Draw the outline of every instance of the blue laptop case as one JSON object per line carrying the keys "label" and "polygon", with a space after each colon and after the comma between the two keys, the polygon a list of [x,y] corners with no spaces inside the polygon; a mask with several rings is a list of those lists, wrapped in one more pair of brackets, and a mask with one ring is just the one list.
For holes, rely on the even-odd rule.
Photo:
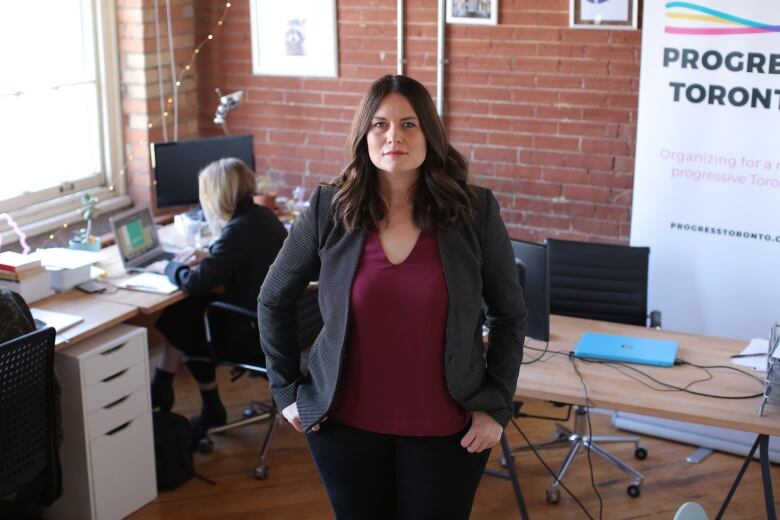
{"label": "blue laptop case", "polygon": [[670,340],[651,339],[599,333],[586,332],[582,336],[575,349],[574,355],[580,358],[661,366],[673,366],[678,348],[677,342]]}

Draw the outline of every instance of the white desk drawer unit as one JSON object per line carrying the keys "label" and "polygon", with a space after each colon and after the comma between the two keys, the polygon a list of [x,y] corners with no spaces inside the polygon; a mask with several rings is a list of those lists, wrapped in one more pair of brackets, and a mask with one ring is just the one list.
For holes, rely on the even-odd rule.
{"label": "white desk drawer unit", "polygon": [[156,498],[156,477],[148,376],[149,372],[146,329],[125,325],[118,326],[57,353],[55,357],[55,364],[62,387],[62,405],[64,440],[60,451],[63,474],[63,495],[46,513],[46,518],[59,519],[109,520],[122,518]]}

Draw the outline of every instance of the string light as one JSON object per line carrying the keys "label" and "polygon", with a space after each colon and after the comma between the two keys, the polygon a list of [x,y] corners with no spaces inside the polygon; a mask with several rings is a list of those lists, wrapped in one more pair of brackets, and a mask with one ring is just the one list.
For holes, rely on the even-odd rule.
{"label": "string light", "polygon": [[[23,248],[23,254],[28,254],[31,248],[29,246],[26,241],[26,235],[20,228],[13,218],[7,213],[0,213],[0,218],[4,218],[10,227],[18,237],[21,244]],[[2,244],[2,237],[0,234],[0,247]]]}
{"label": "string light", "polygon": [[[213,40],[218,30],[224,25],[228,10],[232,6],[231,2],[225,2],[225,8],[216,24],[217,26],[214,32],[208,34],[206,38],[199,43],[193,50],[189,62],[182,68],[180,68],[181,72],[174,84],[175,89],[181,87],[183,81],[186,76],[191,73],[197,56],[199,55],[201,50],[208,42]],[[164,111],[161,118],[156,119],[146,125],[150,129],[156,127],[160,120],[169,116],[169,111]],[[167,97],[167,104],[171,106],[174,102],[174,97]],[[128,161],[132,158],[128,156]],[[177,116],[174,112],[174,118]]]}
{"label": "string light", "polygon": [[[213,41],[216,34],[223,26],[227,15],[228,9],[232,6],[231,2],[225,2],[225,8],[216,24],[216,29],[200,42],[197,46],[193,48],[189,62],[183,67],[175,83],[175,89],[178,89],[187,75],[191,74],[195,61],[201,50],[209,41]],[[14,230],[23,246],[25,254],[31,249],[26,244],[26,236],[11,219],[7,214],[0,214],[0,218],[5,217],[9,224]],[[152,129],[156,127],[170,115],[168,111],[164,110],[161,117],[155,119],[147,123],[147,128]],[[127,167],[129,163],[133,158],[133,154],[128,154],[124,163],[119,172],[119,176],[125,176]],[[58,233],[69,228],[66,222],[57,230],[52,233],[48,236],[49,240],[53,241]],[[167,104],[171,106],[174,102],[174,97],[167,97]],[[114,191],[115,187],[113,184],[107,187],[109,191]],[[81,215],[81,209],[76,209],[75,212]],[[157,184],[155,179],[153,186]],[[173,95],[178,95],[175,91]]]}

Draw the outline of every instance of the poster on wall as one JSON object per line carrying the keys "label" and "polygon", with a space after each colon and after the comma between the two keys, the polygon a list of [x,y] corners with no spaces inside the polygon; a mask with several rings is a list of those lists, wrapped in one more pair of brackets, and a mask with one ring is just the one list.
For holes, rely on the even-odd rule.
{"label": "poster on wall", "polygon": [[498,0],[447,0],[446,5],[446,23],[464,24],[495,25],[498,23]]}
{"label": "poster on wall", "polygon": [[592,29],[607,29],[612,30],[623,29],[629,30],[637,28],[638,18],[638,0],[570,0],[569,11],[569,27]]}
{"label": "poster on wall", "polygon": [[636,158],[630,244],[651,247],[650,264],[649,308],[663,311],[663,328],[735,338],[767,337],[772,322],[780,320],[780,147],[776,139],[780,113],[780,3],[757,0],[699,0],[695,2],[645,2],[644,9]]}
{"label": "poster on wall", "polygon": [[253,75],[338,77],[338,44],[335,0],[289,0],[282,2],[275,0],[250,0],[250,15]]}

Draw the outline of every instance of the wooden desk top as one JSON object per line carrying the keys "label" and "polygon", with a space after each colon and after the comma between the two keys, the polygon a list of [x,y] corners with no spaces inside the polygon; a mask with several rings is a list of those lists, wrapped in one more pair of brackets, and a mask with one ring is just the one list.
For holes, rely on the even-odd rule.
{"label": "wooden desk top", "polygon": [[55,350],[61,350],[74,343],[84,340],[127,320],[137,315],[139,311],[137,307],[102,301],[94,296],[76,290],[72,290],[65,293],[57,294],[35,302],[32,306],[43,309],[82,316],[85,320],[69,328],[56,336],[55,345]]}
{"label": "wooden desk top", "polygon": [[[114,292],[110,292],[92,295],[98,300],[136,307],[142,314],[152,314],[170,305],[186,298],[185,294],[180,290],[168,295],[122,289],[118,289]],[[102,250],[107,258],[98,265],[107,272],[106,281],[114,284],[135,275],[126,273],[120,259],[118,249],[115,244]]]}
{"label": "wooden desk top", "polygon": [[[767,405],[764,418],[758,415],[760,398],[733,400],[692,395],[685,392],[655,391],[619,372],[614,366],[575,360],[587,386],[591,405],[605,408],[773,435],[780,435],[780,407]],[[700,365],[722,365],[738,367],[731,363],[729,356],[738,353],[746,344],[742,341],[654,330],[641,327],[551,315],[550,351],[573,351],[581,334],[587,331],[676,340],[679,345],[677,358]],[[521,366],[516,394],[519,398],[528,397],[574,404],[584,404],[584,389],[567,355],[546,355],[547,360]],[[714,377],[711,381],[695,384],[690,389],[698,392],[722,395],[750,395],[762,392],[762,384],[731,370],[709,369]],[[664,382],[683,387],[694,380],[706,378],[705,371],[690,366],[656,367],[641,365],[631,365]],[[526,349],[523,362],[537,358],[542,352]],[[623,371],[642,379],[654,387],[659,387],[640,375],[620,367]],[[538,341],[531,341],[530,345],[536,348],[544,348]],[[755,372],[756,377],[762,377],[764,372]]]}

